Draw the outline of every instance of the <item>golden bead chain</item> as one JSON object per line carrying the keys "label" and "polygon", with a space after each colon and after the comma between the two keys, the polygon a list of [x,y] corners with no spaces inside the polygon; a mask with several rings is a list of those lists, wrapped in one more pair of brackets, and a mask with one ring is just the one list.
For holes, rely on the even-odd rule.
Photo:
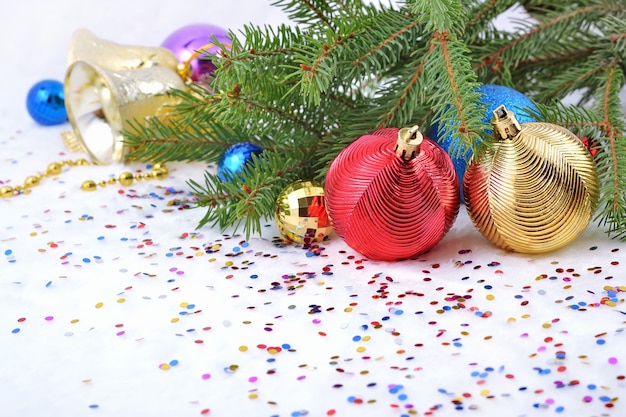
{"label": "golden bead chain", "polygon": [[[30,175],[25,179],[23,184],[14,187],[7,185],[0,187],[0,198],[7,198],[29,193],[30,189],[40,184],[43,178],[60,174],[64,166],[79,166],[92,165],[85,159],[81,158],[76,160],[68,160],[50,163],[43,174]],[[118,183],[123,186],[130,186],[136,181],[156,179],[160,180],[164,179],[168,176],[169,172],[167,168],[164,164],[154,164],[150,172],[134,174],[130,172],[123,172],[116,178],[111,178],[99,181],[87,180],[83,182],[80,188],[84,191],[95,191],[99,186],[104,187],[108,185],[113,185]]]}
{"label": "golden bead chain", "polygon": [[106,180],[101,180],[97,183],[92,180],[87,180],[82,183],[81,188],[84,191],[95,191],[98,186],[103,187],[118,183],[123,186],[128,186],[132,185],[134,181],[148,180],[155,179],[160,180],[164,179],[168,176],[169,172],[164,164],[154,164],[150,172],[134,174],[130,172],[123,172],[116,178],[110,178]]}

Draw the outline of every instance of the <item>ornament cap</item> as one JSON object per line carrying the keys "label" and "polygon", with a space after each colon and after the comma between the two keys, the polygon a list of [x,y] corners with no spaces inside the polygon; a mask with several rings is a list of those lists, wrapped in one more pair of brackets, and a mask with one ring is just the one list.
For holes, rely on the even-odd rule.
{"label": "ornament cap", "polygon": [[419,125],[415,125],[410,128],[403,128],[399,130],[395,149],[395,153],[404,160],[408,161],[416,157],[419,151],[419,148],[423,141],[423,135],[419,131]]}
{"label": "ornament cap", "polygon": [[508,111],[504,105],[501,105],[493,111],[493,116],[491,123],[494,128],[494,133],[497,139],[501,140],[513,138],[519,134],[521,130],[521,126],[514,113],[510,111]]}

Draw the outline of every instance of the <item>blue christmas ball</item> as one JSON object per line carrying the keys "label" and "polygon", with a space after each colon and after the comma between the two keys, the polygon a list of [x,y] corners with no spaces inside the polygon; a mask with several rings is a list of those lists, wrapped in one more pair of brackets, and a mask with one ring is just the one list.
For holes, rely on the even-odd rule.
{"label": "blue christmas ball", "polygon": [[[493,111],[501,105],[514,112],[518,121],[521,123],[534,122],[539,121],[530,113],[539,111],[534,103],[525,95],[511,88],[499,85],[485,84],[476,89],[483,94],[481,101],[485,104],[486,108],[484,116],[482,120],[489,124],[493,116]],[[441,126],[436,122],[431,128],[428,136],[432,139],[436,141],[450,154],[451,148],[457,146],[458,142],[452,140],[452,133],[443,136],[443,133],[453,125],[445,124]],[[463,180],[466,167],[471,157],[471,150],[457,157],[451,157],[461,184]],[[492,129],[488,129],[487,134],[493,134]],[[526,111],[525,109],[531,110],[531,112]]]}
{"label": "blue christmas ball", "polygon": [[63,85],[61,82],[54,80],[43,80],[32,86],[28,93],[26,103],[27,109],[32,118],[38,123],[42,125],[56,125],[68,121],[67,112],[65,107]]}
{"label": "blue christmas ball", "polygon": [[228,175],[232,176],[243,171],[244,166],[252,159],[252,155],[260,155],[264,150],[263,148],[255,144],[247,142],[232,145],[228,148],[226,150],[219,160],[218,165],[217,174],[222,181],[226,180]]}

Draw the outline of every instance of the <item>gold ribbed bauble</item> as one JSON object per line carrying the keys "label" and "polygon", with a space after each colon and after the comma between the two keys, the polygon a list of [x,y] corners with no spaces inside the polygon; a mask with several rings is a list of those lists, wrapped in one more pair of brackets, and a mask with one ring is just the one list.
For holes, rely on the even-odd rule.
{"label": "gold ribbed bauble", "polygon": [[545,253],[564,247],[577,238],[587,226],[597,208],[599,199],[599,182],[595,163],[590,153],[579,139],[567,129],[555,124],[543,122],[519,123],[512,112],[501,106],[494,111],[493,125],[496,142],[473,158],[464,176],[463,189],[467,211],[474,224],[482,234],[500,248],[522,253]]}
{"label": "gold ribbed bauble", "polygon": [[296,181],[282,190],[277,199],[275,207],[275,218],[276,224],[281,234],[294,242],[307,244],[327,240],[332,232],[331,222],[326,209],[323,185],[315,181]]}

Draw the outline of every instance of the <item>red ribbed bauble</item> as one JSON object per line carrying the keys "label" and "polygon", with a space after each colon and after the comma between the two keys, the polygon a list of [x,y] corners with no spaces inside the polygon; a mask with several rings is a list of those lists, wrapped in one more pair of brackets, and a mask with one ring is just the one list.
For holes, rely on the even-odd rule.
{"label": "red ribbed bauble", "polygon": [[458,214],[460,203],[460,192],[458,178],[453,164],[448,154],[437,144],[420,133],[415,125],[412,129],[384,128],[359,138],[340,152],[330,166],[325,182],[325,191],[326,206],[336,234],[343,238],[349,246],[371,259],[390,261],[414,258],[435,246],[450,229]]}

